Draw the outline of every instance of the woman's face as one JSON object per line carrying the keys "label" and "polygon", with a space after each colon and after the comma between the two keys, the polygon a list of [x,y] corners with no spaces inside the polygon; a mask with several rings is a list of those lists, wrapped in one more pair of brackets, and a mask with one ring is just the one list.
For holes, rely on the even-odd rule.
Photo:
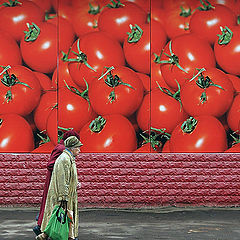
{"label": "woman's face", "polygon": [[74,148],[73,147],[72,152],[75,158],[80,152],[81,152],[80,147],[76,147],[78,148]]}

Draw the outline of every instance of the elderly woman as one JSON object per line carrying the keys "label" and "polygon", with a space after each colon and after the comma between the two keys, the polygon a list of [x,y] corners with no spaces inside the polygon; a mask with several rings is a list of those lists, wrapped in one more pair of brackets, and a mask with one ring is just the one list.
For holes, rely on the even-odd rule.
{"label": "elderly woman", "polygon": [[63,200],[68,209],[73,212],[73,222],[74,227],[73,231],[69,231],[69,239],[74,239],[78,237],[78,208],[77,187],[78,183],[77,170],[75,161],[75,157],[80,153],[80,148],[82,144],[76,136],[70,136],[63,142],[66,148],[63,152],[57,159],[54,166],[47,196],[46,202],[43,219],[41,226],[42,233],[36,237],[36,240],[44,240],[48,238],[48,237],[44,232],[51,216],[53,210],[55,206],[60,204]]}

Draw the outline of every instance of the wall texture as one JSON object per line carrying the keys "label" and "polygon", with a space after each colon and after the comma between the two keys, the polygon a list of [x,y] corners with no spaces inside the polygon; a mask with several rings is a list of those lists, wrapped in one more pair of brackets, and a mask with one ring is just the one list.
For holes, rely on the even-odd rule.
{"label": "wall texture", "polygon": [[[81,154],[77,161],[79,179],[82,184],[82,188],[79,192],[79,198],[80,206],[87,207],[148,207],[172,205],[177,206],[182,206],[188,204],[193,205],[216,206],[240,206],[240,154]],[[46,173],[46,162],[49,158],[49,154],[0,154],[0,206],[39,206]]]}

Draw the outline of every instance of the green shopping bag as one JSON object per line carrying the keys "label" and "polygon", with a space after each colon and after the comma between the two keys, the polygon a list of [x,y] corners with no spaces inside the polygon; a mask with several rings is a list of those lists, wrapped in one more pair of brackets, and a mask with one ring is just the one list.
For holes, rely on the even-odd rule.
{"label": "green shopping bag", "polygon": [[67,216],[67,210],[63,211],[62,204],[59,206],[55,206],[47,226],[43,233],[45,233],[53,240],[68,240],[69,230],[69,223],[70,219]]}

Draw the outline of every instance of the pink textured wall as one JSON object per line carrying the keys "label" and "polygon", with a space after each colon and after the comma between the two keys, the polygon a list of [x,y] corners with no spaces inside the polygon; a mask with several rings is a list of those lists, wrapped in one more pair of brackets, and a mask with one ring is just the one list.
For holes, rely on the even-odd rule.
{"label": "pink textured wall", "polygon": [[[80,206],[111,207],[132,207],[174,205],[180,206],[186,204],[194,205],[223,206],[227,205],[230,206],[240,205],[240,154],[81,154],[77,161],[79,179],[82,184],[82,188],[79,192],[79,198]],[[0,205],[5,206],[17,205],[38,206],[40,202],[46,171],[46,162],[49,156],[48,154],[0,154]]]}

